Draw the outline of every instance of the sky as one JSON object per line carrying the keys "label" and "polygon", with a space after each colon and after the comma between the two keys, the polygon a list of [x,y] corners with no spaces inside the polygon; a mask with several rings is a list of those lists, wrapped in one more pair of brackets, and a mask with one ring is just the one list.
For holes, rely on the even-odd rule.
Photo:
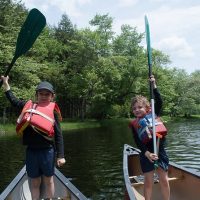
{"label": "sky", "polygon": [[[161,51],[167,54],[172,62],[169,67],[175,67],[181,69],[183,69],[190,74],[196,70],[200,70],[200,0],[22,0],[26,8],[30,9],[35,8],[39,9],[45,16],[48,24],[54,26],[58,25],[63,14],[67,14],[72,23],[77,26],[78,29],[90,27],[89,22],[97,14],[109,14],[109,16],[113,18],[113,30],[116,34],[120,34],[120,29],[123,24],[127,24],[137,29],[138,33],[144,33],[145,31],[144,16],[146,15],[148,18],[150,28],[151,40],[151,47]],[[141,45],[146,45],[145,38]]]}

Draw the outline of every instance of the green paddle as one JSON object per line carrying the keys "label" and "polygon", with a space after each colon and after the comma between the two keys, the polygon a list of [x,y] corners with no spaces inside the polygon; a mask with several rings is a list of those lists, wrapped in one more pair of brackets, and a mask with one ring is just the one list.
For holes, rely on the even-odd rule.
{"label": "green paddle", "polygon": [[[148,63],[149,73],[149,77],[151,77],[152,73],[152,54],[151,50],[150,35],[149,25],[148,20],[146,15],[145,18],[145,29],[146,35],[147,51]],[[154,101],[153,86],[151,81],[150,83],[150,90],[151,104],[152,120],[153,134],[153,138],[154,152],[155,154],[159,153],[157,152],[156,137],[155,120],[155,108]],[[158,166],[158,164],[156,160],[154,163],[155,168],[159,167]]]}
{"label": "green paddle", "polygon": [[[12,68],[14,64],[19,57],[24,54],[31,48],[33,44],[36,40],[45,26],[46,25],[46,21],[45,17],[40,11],[35,8],[31,10],[30,11],[19,33],[17,40],[15,52],[14,56],[4,75],[5,76],[7,76]],[[2,81],[1,79],[0,86],[1,87],[2,85]]]}

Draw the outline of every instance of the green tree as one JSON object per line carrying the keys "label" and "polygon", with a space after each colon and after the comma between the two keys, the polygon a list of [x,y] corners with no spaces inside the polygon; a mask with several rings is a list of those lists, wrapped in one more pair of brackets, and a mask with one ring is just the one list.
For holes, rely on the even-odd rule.
{"label": "green tree", "polygon": [[98,55],[101,56],[107,56],[111,55],[111,44],[113,37],[114,33],[112,30],[113,18],[108,15],[109,14],[101,15],[97,14],[89,23],[91,24],[89,25],[96,27],[95,34],[96,32],[96,46],[98,50]]}
{"label": "green tree", "polygon": [[76,30],[75,26],[74,26],[69,18],[66,14],[63,14],[61,20],[58,25],[58,27],[54,27],[55,33],[55,38],[56,38],[64,44],[67,44],[74,36],[74,34]]}

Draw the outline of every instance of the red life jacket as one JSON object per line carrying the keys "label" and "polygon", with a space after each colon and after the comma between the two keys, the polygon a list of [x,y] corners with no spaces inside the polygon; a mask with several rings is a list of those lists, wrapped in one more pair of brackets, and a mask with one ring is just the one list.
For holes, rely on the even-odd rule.
{"label": "red life jacket", "polygon": [[27,126],[32,126],[36,131],[37,133],[37,130],[42,132],[46,134],[49,137],[53,137],[54,135],[54,125],[55,121],[54,116],[54,112],[57,112],[60,120],[61,121],[62,119],[58,105],[54,102],[40,103],[39,104],[35,103],[33,103],[30,99],[25,105],[17,121],[16,131],[19,136],[23,135],[23,131],[25,130]]}
{"label": "red life jacket", "polygon": [[[150,114],[148,114],[143,117],[145,118],[137,118],[130,123],[130,127],[133,127],[134,129],[137,133],[139,138],[142,142],[142,143],[146,144],[150,141],[151,141],[153,137],[152,136],[153,132],[152,123],[152,115]],[[159,138],[161,138],[167,135],[167,130],[160,118],[156,116],[155,120],[155,124],[156,136]]]}

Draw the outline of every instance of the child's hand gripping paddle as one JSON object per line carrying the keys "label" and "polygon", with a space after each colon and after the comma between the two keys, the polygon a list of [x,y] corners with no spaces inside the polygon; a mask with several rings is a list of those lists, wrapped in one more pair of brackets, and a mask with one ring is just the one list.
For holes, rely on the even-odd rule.
{"label": "child's hand gripping paddle", "polygon": [[[31,48],[33,44],[36,40],[45,26],[46,24],[46,20],[44,16],[40,11],[35,8],[34,7],[29,13],[18,35],[15,52],[14,56],[4,75],[5,76],[7,76],[9,73],[14,64],[19,57],[24,54]],[[0,82],[0,86],[1,88],[3,81],[2,83],[2,79]]]}
{"label": "child's hand gripping paddle", "polygon": [[[145,15],[145,27],[146,37],[147,49],[148,63],[149,73],[149,77],[153,76],[152,75],[152,54],[151,49],[150,34],[149,25],[147,17]],[[158,154],[157,149],[156,142],[156,138],[155,121],[155,109],[154,102],[153,85],[151,81],[150,82],[150,89],[151,105],[152,119],[153,133],[153,137],[154,153],[157,154]],[[155,168],[159,167],[158,166],[158,164],[156,160],[154,163]]]}

